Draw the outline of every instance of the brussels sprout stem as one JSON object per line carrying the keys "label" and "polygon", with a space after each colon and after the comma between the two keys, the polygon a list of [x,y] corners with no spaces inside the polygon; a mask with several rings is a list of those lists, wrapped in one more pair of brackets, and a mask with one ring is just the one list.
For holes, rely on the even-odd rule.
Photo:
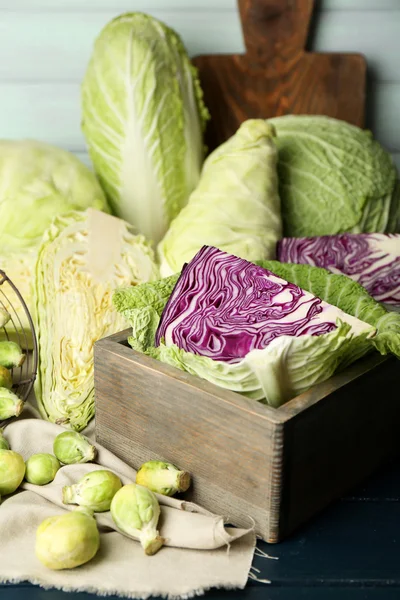
{"label": "brussels sprout stem", "polygon": [[178,492],[183,492],[187,491],[190,485],[191,478],[189,473],[185,471],[181,471],[178,475],[177,480],[177,484]]}
{"label": "brussels sprout stem", "polygon": [[145,554],[150,556],[153,555],[161,548],[165,541],[165,539],[159,536],[158,531],[152,526],[146,526],[144,525],[140,531],[140,542],[145,552]]}
{"label": "brussels sprout stem", "polygon": [[5,420],[15,416],[16,418],[22,413],[24,406],[23,400],[10,399],[9,403],[5,401],[3,403],[0,397],[0,420]]}
{"label": "brussels sprout stem", "polygon": [[22,400],[21,400],[16,404],[15,409],[15,416],[17,417],[22,413],[24,406],[24,404]]}
{"label": "brussels sprout stem", "polygon": [[75,485],[70,485],[72,486],[64,486],[62,490],[62,500],[64,504],[77,504],[76,497],[75,489]]}
{"label": "brussels sprout stem", "polygon": [[16,368],[21,367],[25,361],[26,357],[26,355],[25,354],[21,354],[18,360],[16,360],[15,365]]}
{"label": "brussels sprout stem", "polygon": [[136,483],[144,486],[156,493],[171,496],[177,493],[184,492],[190,487],[190,474],[185,471],[181,471],[172,464],[159,461],[148,461],[141,466],[137,473],[136,479]]}
{"label": "brussels sprout stem", "polygon": [[97,452],[96,448],[95,447],[91,445],[83,456],[88,462],[92,461],[95,459]]}
{"label": "brussels sprout stem", "polygon": [[189,488],[190,482],[190,474],[185,471],[180,471],[169,469],[161,469],[148,474],[148,478],[152,485],[153,486],[161,491],[163,489],[173,489],[177,492],[185,492]]}

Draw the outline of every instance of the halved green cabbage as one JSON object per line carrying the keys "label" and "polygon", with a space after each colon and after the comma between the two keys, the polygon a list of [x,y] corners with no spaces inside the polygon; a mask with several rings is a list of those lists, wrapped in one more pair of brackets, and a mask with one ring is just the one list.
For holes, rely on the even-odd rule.
{"label": "halved green cabbage", "polygon": [[114,19],[106,25],[96,40],[93,52],[82,86],[82,127],[93,164],[115,214],[131,223],[137,231],[156,243],[163,237],[170,222],[187,202],[189,195],[197,184],[204,156],[203,131],[208,112],[204,106],[196,69],[191,63],[181,40],[175,32],[157,19],[143,13],[127,13]]}
{"label": "halved green cabbage", "polygon": [[55,219],[44,235],[36,268],[35,296],[36,322],[39,346],[39,366],[35,389],[37,401],[43,418],[66,425],[80,432],[94,415],[93,348],[95,341],[126,328],[126,318],[115,311],[112,305],[112,293],[115,288],[134,285],[154,279],[159,275],[153,259],[153,253],[143,236],[134,236],[126,222],[98,211],[90,209],[83,212],[72,212]]}

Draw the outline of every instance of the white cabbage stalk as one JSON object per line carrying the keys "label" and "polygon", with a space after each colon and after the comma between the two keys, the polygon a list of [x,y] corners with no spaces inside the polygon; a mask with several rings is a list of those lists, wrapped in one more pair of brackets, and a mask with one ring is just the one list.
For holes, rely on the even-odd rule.
{"label": "white cabbage stalk", "polygon": [[38,376],[35,385],[36,398],[43,418],[67,425],[79,431],[85,427],[94,414],[93,349],[95,341],[126,328],[125,318],[116,312],[112,304],[112,293],[115,288],[129,286],[157,278],[157,269],[153,260],[153,252],[142,236],[133,236],[128,224],[119,219],[98,211],[90,209],[83,212],[73,212],[56,219],[44,235],[36,269],[35,305],[39,352]]}
{"label": "white cabbage stalk", "polygon": [[189,195],[198,182],[204,154],[202,131],[208,114],[203,104],[197,74],[178,35],[164,24],[150,16],[139,12],[122,15],[108,23],[96,40],[92,56],[82,85],[82,127],[95,170],[108,197],[114,213],[132,224],[137,230],[156,244],[164,236],[170,222],[187,202]]}

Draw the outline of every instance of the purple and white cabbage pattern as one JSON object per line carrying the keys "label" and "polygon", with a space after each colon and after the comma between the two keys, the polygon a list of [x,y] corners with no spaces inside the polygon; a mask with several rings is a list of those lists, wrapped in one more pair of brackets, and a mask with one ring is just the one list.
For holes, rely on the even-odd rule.
{"label": "purple and white cabbage pattern", "polygon": [[341,234],[337,235],[306,238],[285,238],[278,242],[278,261],[289,263],[306,264],[325,268],[331,272],[345,274],[363,286],[375,300],[389,304],[400,304],[400,234],[360,233],[362,234]]}
{"label": "purple and white cabbage pattern", "polygon": [[174,344],[183,350],[220,361],[237,362],[253,350],[266,348],[275,338],[282,336],[320,335],[335,330],[338,310],[320,299],[257,265],[209,246],[204,246],[194,258],[185,266],[163,311],[156,335],[156,347],[163,341],[167,347]]}

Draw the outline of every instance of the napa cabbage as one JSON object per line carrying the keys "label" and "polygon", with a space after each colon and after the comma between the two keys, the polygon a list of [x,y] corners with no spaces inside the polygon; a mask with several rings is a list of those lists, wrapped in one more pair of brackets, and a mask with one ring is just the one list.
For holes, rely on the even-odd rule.
{"label": "napa cabbage", "polygon": [[93,52],[82,85],[82,128],[94,167],[115,214],[132,224],[138,231],[157,244],[172,220],[186,203],[191,192],[197,184],[204,156],[203,131],[208,114],[203,102],[196,69],[191,63],[180,38],[172,29],[153,17],[140,13],[127,13],[116,18],[107,24],[95,41]]}

